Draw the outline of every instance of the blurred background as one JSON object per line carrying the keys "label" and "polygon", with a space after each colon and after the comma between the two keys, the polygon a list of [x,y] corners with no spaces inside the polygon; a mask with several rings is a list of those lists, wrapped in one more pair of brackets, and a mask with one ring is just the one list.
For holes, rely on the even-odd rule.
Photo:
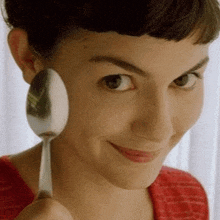
{"label": "blurred background", "polygon": [[[206,70],[205,77],[205,94],[203,111],[201,117],[192,129],[188,131],[179,143],[168,156],[164,164],[172,167],[181,169],[189,172],[197,178],[203,185],[208,195],[210,210],[210,220],[220,220],[220,129],[220,108],[219,104],[220,88],[220,37],[212,43],[209,51],[210,61]],[[7,42],[7,35],[9,30],[5,24],[1,15],[0,16],[0,102],[0,156],[18,153],[32,147],[41,141],[32,131],[29,126],[26,117],[26,98],[29,86],[23,79],[22,74],[13,59],[10,53]]]}

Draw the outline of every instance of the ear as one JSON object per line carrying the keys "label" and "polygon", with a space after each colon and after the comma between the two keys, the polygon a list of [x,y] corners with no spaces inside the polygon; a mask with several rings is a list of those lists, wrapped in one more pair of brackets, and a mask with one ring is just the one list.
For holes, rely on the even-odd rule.
{"label": "ear", "polygon": [[13,29],[12,29],[8,35],[8,42],[10,50],[15,61],[23,73],[23,76],[26,82],[30,84],[33,79],[37,73],[44,69],[44,66],[41,60],[31,51],[30,46],[28,42],[28,38],[27,34],[24,30],[17,28]]}

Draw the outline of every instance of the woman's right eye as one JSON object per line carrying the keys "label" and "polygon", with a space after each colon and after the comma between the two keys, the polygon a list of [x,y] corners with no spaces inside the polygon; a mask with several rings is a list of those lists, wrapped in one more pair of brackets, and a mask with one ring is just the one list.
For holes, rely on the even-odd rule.
{"label": "woman's right eye", "polygon": [[134,86],[131,80],[131,77],[127,75],[119,74],[114,74],[116,75],[111,75],[105,76],[105,77],[101,79],[101,84],[108,88],[109,90],[120,91],[124,91],[132,89],[134,89]]}

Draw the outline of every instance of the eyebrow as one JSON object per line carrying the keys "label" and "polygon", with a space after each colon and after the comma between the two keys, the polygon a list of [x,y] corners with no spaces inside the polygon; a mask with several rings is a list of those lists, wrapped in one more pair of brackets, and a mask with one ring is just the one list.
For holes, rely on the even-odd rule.
{"label": "eyebrow", "polygon": [[[124,69],[131,72],[138,73],[136,74],[146,77],[150,76],[144,71],[132,64],[121,59],[117,57],[107,56],[94,56],[88,61],[93,62],[98,62],[96,63],[102,62],[106,62],[111,63]],[[207,56],[198,63],[193,67],[187,71],[182,74],[181,76],[188,74],[199,69],[205,65],[209,61],[209,57]]]}

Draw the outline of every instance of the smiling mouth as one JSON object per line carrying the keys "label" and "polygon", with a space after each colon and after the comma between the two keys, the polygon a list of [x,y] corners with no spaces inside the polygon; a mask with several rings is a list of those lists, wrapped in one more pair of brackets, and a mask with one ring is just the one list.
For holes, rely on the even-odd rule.
{"label": "smiling mouth", "polygon": [[154,159],[158,157],[161,151],[161,150],[156,151],[152,152],[150,152],[134,150],[128,148],[124,148],[116,145],[110,142],[110,143],[113,147],[114,148],[121,154],[126,158],[130,160],[131,161],[139,163],[145,163],[153,161]]}

